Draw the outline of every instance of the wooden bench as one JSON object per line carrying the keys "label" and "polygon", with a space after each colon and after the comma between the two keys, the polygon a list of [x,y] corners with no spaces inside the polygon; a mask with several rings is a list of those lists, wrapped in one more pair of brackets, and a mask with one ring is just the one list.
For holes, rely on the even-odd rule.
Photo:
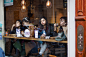
{"label": "wooden bench", "polygon": [[53,55],[49,55],[49,57],[58,57],[54,55]]}

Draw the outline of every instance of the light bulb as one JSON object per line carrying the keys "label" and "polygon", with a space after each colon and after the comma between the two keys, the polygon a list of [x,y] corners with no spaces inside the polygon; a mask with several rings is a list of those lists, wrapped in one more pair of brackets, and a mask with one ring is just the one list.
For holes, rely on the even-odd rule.
{"label": "light bulb", "polygon": [[26,6],[24,4],[21,9],[23,12],[26,10]]}
{"label": "light bulb", "polygon": [[26,5],[25,0],[22,0],[21,3],[21,5]]}
{"label": "light bulb", "polygon": [[26,9],[26,6],[22,6],[22,9]]}
{"label": "light bulb", "polygon": [[47,1],[46,6],[47,8],[51,8],[52,5],[50,1]]}

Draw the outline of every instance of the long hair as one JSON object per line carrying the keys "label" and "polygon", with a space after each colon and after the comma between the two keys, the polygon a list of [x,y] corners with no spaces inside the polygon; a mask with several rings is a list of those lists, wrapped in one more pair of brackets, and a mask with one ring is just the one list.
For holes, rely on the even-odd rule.
{"label": "long hair", "polygon": [[44,27],[41,23],[41,19],[44,18],[46,20],[46,24],[44,25],[46,25],[46,29],[44,30],[47,30],[48,26],[48,22],[46,17],[41,17],[39,21],[39,27],[40,29],[44,29]]}

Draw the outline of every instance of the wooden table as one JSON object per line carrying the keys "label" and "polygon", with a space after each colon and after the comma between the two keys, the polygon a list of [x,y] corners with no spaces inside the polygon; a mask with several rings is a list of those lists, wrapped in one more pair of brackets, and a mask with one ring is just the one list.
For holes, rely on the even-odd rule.
{"label": "wooden table", "polygon": [[66,43],[68,42],[66,41],[56,41],[55,39],[51,39],[53,38],[56,38],[54,37],[50,37],[52,38],[50,39],[43,39],[31,37],[28,38],[24,37],[19,37],[7,36],[3,36],[3,38],[7,38],[12,39],[10,38],[14,39],[18,39],[31,40],[40,41],[53,42]]}

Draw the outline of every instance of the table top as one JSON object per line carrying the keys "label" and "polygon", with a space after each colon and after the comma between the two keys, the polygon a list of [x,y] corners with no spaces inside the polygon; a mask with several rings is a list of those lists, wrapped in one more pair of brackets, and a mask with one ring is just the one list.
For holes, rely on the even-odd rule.
{"label": "table top", "polygon": [[56,42],[55,37],[50,37],[50,39],[43,39],[31,37],[26,38],[28,37],[20,37],[8,36],[3,36],[3,38],[16,39],[17,39],[30,40],[41,41],[52,42],[65,43],[67,43],[67,41],[57,41]]}

